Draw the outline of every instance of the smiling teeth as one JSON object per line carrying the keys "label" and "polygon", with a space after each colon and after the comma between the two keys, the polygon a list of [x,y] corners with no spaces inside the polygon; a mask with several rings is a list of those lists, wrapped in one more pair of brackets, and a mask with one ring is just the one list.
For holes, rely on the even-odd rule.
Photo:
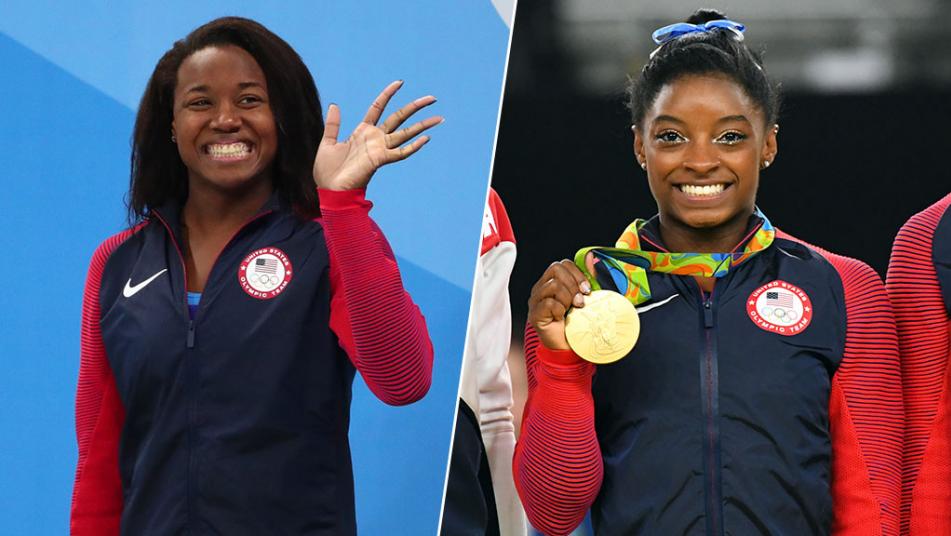
{"label": "smiling teeth", "polygon": [[723,192],[724,188],[723,184],[708,185],[702,186],[697,186],[686,184],[680,186],[681,191],[687,195],[693,197],[708,197],[715,196]]}
{"label": "smiling teeth", "polygon": [[238,158],[247,155],[250,151],[249,146],[243,142],[234,142],[236,143],[222,144],[212,144],[208,145],[208,154],[216,158]]}

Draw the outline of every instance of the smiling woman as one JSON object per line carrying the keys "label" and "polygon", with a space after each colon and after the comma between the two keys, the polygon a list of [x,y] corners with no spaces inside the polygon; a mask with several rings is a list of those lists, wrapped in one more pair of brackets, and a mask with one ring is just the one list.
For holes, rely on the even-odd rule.
{"label": "smiling woman", "polygon": [[[759,57],[744,44],[744,26],[715,11],[700,10],[687,20],[655,31],[656,49],[630,89],[635,157],[645,171],[659,214],[648,220],[634,220],[621,234],[613,248],[593,247],[547,267],[531,291],[525,343],[529,393],[513,468],[519,494],[532,525],[548,535],[569,534],[589,512],[597,534],[897,534],[899,526],[903,409],[894,320],[881,280],[867,265],[806,244],[776,229],[755,202],[761,172],[776,159],[778,97]],[[603,294],[595,290],[615,291],[641,310],[640,321],[621,326],[620,316],[600,306]],[[606,364],[590,347],[614,348],[619,340],[635,347],[618,361]],[[567,340],[573,309],[583,309],[596,326]]]}
{"label": "smiling woman", "polygon": [[79,454],[71,513],[71,534],[79,535],[209,533],[232,534],[352,534],[356,532],[352,473],[348,434],[352,380],[358,370],[373,393],[387,404],[404,405],[422,398],[430,387],[433,353],[424,318],[402,286],[395,259],[381,231],[369,217],[365,189],[377,168],[413,155],[429,138],[417,135],[442,122],[438,115],[402,128],[404,122],[436,100],[430,96],[416,99],[380,123],[381,114],[402,82],[387,85],[347,141],[338,141],[340,110],[331,104],[325,128],[316,88],[307,68],[287,43],[249,19],[222,18],[196,29],[162,56],[150,80],[136,118],[130,199],[131,228],[106,240],[94,254],[85,290],[76,421]]}
{"label": "smiling woman", "polygon": [[760,170],[775,158],[777,151],[777,128],[768,122],[764,112],[747,94],[741,86],[727,76],[685,75],[661,89],[645,115],[639,118],[633,130],[635,155],[647,171],[651,192],[657,203],[668,247],[676,251],[701,251],[700,246],[716,251],[728,251],[739,242],[746,230],[749,217],[753,214]]}
{"label": "smiling woman", "polygon": [[[251,54],[236,46],[204,48],[189,56],[179,68],[173,107],[172,135],[176,142],[181,158],[188,171],[190,189],[211,188],[227,190],[237,187],[271,190],[271,165],[277,151],[277,138],[276,127],[268,96],[266,77]],[[233,185],[226,181],[237,181]]]}

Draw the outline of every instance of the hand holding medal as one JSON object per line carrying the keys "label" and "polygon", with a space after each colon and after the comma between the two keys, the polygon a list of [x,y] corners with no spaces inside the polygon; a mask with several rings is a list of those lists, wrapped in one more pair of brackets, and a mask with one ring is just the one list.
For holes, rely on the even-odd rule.
{"label": "hand holding medal", "polygon": [[[572,350],[580,357],[593,363],[604,364],[615,361],[628,354],[633,347],[639,333],[639,319],[632,303],[616,292],[591,289],[598,284],[590,274],[594,269],[586,265],[586,255],[579,253],[575,263],[567,259],[551,264],[533,288],[529,303],[529,321],[535,329],[543,345],[552,350]],[[593,263],[593,256],[588,254],[587,264]]]}
{"label": "hand holding medal", "polygon": [[[594,290],[591,294],[584,297],[584,307],[569,309],[565,321],[565,334],[568,344],[577,355],[588,361],[598,364],[612,363],[626,356],[633,348],[638,338],[640,330],[639,318],[633,303],[619,293],[606,290]],[[594,255],[588,247],[579,251],[575,258],[575,264],[594,288],[599,286],[594,276]]]}

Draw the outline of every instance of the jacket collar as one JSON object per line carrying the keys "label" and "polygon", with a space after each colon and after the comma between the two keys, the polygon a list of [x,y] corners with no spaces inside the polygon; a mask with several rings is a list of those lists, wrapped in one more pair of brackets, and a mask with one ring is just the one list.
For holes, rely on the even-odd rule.
{"label": "jacket collar", "polygon": [[[184,202],[177,200],[169,200],[158,207],[152,208],[148,211],[150,219],[153,214],[167,225],[177,243],[182,244],[181,228],[182,230],[181,219]],[[289,210],[289,203],[286,202],[277,190],[273,190],[268,199],[255,214],[254,218],[269,212],[284,212]]]}

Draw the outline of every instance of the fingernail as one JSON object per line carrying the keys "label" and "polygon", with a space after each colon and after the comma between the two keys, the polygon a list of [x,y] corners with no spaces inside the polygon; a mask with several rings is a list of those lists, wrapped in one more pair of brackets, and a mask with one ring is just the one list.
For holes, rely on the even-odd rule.
{"label": "fingernail", "polygon": [[584,305],[584,299],[582,295],[577,293],[574,297],[573,302],[575,307],[583,307]]}
{"label": "fingernail", "polygon": [[586,281],[583,281],[580,285],[581,290],[584,294],[588,294],[591,292],[591,288],[590,284]]}

